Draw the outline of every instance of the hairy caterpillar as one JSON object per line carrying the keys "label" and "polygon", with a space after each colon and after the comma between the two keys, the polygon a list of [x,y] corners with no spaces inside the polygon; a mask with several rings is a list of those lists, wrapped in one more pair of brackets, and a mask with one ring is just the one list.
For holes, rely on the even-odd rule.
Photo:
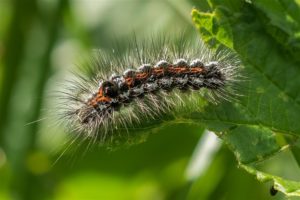
{"label": "hairy caterpillar", "polygon": [[71,82],[71,86],[64,89],[62,98],[61,115],[68,129],[84,137],[104,142],[113,138],[116,132],[120,130],[126,130],[134,124],[141,124],[145,121],[154,120],[165,114],[169,114],[174,112],[175,108],[179,106],[183,107],[189,104],[193,104],[195,100],[192,95],[196,94],[201,96],[212,102],[216,102],[220,99],[230,99],[234,94],[234,85],[239,76],[238,69],[240,63],[236,56],[224,50],[216,51],[209,50],[200,40],[187,41],[182,37],[173,39],[164,37],[140,42],[134,40],[122,54],[118,48],[115,49],[111,52],[97,51],[89,63],[86,71],[82,74],[77,74]]}

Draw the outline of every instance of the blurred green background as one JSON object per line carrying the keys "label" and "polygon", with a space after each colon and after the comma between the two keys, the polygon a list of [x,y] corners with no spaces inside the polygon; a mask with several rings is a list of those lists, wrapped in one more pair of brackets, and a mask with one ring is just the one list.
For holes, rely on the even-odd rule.
{"label": "blurred green background", "polygon": [[[201,147],[203,129],[198,126],[186,124],[167,126],[150,135],[142,143],[112,151],[99,147],[86,148],[85,144],[73,147],[62,155],[66,147],[66,135],[48,116],[49,97],[59,81],[65,79],[67,72],[76,68],[77,60],[95,48],[109,49],[114,40],[127,41],[134,33],[139,36],[165,32],[169,34],[183,30],[187,35],[197,33],[193,28],[190,12],[193,7],[208,8],[206,1],[194,0],[185,1],[181,0],[89,0],[84,1],[74,0],[0,0],[0,156],[0,199],[61,199],[65,200],[92,199],[206,199],[283,199],[281,193],[272,198],[269,194],[270,185],[258,183],[252,176],[237,168],[237,162],[226,146],[216,147],[217,152],[202,162],[208,166],[196,175],[189,176],[189,167],[194,160],[192,156],[198,142]],[[268,162],[274,163],[283,161],[288,164],[290,160],[287,152]],[[267,163],[274,173],[289,174],[289,169],[277,167]]]}

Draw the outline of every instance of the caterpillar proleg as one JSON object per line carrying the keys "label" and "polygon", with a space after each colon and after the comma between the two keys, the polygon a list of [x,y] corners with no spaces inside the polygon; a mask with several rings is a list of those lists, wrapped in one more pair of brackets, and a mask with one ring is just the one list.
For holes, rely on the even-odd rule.
{"label": "caterpillar proleg", "polygon": [[140,42],[136,40],[129,44],[124,54],[117,47],[110,52],[99,50],[95,51],[85,73],[76,75],[71,82],[71,86],[65,88],[62,97],[61,115],[68,130],[81,135],[86,138],[96,139],[102,142],[109,140],[120,130],[126,130],[134,124],[149,120],[154,120],[165,114],[172,114],[177,107],[195,103],[195,94],[204,97],[207,101],[215,103],[223,99],[230,99],[234,94],[234,85],[239,76],[238,70],[240,63],[234,54],[224,50],[214,51],[209,49],[199,40],[187,41],[181,37],[173,39],[164,37]]}

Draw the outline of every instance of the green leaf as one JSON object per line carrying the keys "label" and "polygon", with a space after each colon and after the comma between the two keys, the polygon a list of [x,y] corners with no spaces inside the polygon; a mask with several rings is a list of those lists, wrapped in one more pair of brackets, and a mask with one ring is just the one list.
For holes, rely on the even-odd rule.
{"label": "green leaf", "polygon": [[247,171],[249,173],[255,176],[258,181],[263,182],[273,181],[273,186],[276,190],[281,192],[288,196],[300,196],[300,182],[293,181],[289,180],[286,180],[280,177],[269,174],[259,171],[252,167],[245,165],[240,165],[240,167]]}
{"label": "green leaf", "polygon": [[[300,134],[300,96],[298,90],[300,86],[300,70],[298,61],[291,49],[297,47],[297,43],[291,48],[290,41],[297,41],[297,34],[300,30],[298,16],[293,7],[298,2],[276,1],[271,3],[267,1],[256,1],[252,4],[237,0],[233,1],[225,1],[213,0],[209,2],[213,9],[212,13],[201,12],[194,9],[191,14],[195,25],[204,41],[214,47],[221,44],[236,51],[245,65],[243,72],[248,80],[241,84],[240,93],[244,96],[234,103],[224,103],[214,108],[207,107],[203,113],[193,113],[191,117],[195,120],[204,120],[207,127],[217,133],[225,142],[234,153],[238,161],[244,169],[250,173],[257,175],[259,180],[273,180],[276,189],[288,195],[299,195],[300,183],[289,181],[257,171],[245,164],[261,161],[273,155],[296,142]],[[267,16],[272,25],[283,30],[287,39],[279,40],[277,33],[266,27],[265,15]],[[294,154],[299,161],[299,154]],[[265,16],[261,17],[264,11]]]}
{"label": "green leaf", "polygon": [[299,1],[277,0],[271,2],[267,0],[261,0],[259,1],[253,1],[253,5],[259,12],[263,23],[265,28],[270,35],[278,42],[282,45],[294,55],[296,59],[299,59],[298,56],[300,52],[300,3]]}
{"label": "green leaf", "polygon": [[298,65],[284,49],[273,40],[269,35],[252,5],[244,2],[238,1],[239,8],[227,6],[226,2],[220,1],[213,2],[215,10],[211,13],[204,13],[193,9],[192,14],[193,20],[201,35],[205,41],[213,40],[235,50],[240,56],[245,66],[244,74],[249,80],[242,84],[240,92],[243,96],[238,103],[227,103],[220,105],[216,108],[207,108],[205,113],[198,113],[193,115],[193,119],[204,119],[211,130],[218,132],[222,131],[227,133],[223,136],[226,143],[231,146],[238,158],[239,162],[246,163],[262,160],[278,151],[285,145],[283,141],[278,139],[275,133],[279,133],[293,137],[298,137],[300,132],[300,97],[298,94],[298,89],[300,85],[300,71]]}

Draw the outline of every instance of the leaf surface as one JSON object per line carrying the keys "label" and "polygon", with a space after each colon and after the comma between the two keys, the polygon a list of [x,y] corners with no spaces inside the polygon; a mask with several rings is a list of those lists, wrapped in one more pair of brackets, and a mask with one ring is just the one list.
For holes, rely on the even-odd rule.
{"label": "leaf surface", "polygon": [[[238,161],[245,170],[252,174],[256,175],[259,180],[273,180],[276,189],[288,195],[299,195],[299,183],[290,181],[257,171],[248,164],[264,160],[297,141],[300,133],[300,98],[299,94],[300,82],[300,64],[295,56],[295,52],[290,51],[297,48],[297,34],[300,30],[298,23],[298,15],[293,6],[298,2],[276,1],[274,4],[268,1],[256,1],[252,3],[237,0],[231,1],[212,0],[210,3],[212,11],[208,13],[199,11],[195,9],[192,12],[193,21],[203,40],[216,49],[221,44],[237,52],[245,66],[243,72],[247,78],[240,86],[241,97],[238,102],[225,103],[221,104],[216,108],[206,107],[205,112],[192,114],[192,119],[204,120],[209,128],[219,134],[234,153]],[[283,41],[279,37],[278,29],[285,33]],[[269,25],[277,28],[270,29]],[[294,45],[291,48],[290,41]]]}

